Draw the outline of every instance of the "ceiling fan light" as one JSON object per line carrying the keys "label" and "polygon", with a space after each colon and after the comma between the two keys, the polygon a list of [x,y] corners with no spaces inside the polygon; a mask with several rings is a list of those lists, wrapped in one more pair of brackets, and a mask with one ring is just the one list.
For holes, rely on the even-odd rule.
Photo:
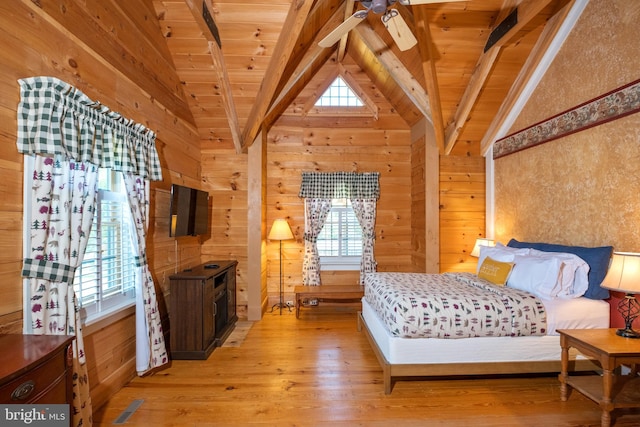
{"label": "ceiling fan light", "polygon": [[387,7],[387,0],[373,0],[372,3],[371,9],[374,13],[379,14],[384,13]]}

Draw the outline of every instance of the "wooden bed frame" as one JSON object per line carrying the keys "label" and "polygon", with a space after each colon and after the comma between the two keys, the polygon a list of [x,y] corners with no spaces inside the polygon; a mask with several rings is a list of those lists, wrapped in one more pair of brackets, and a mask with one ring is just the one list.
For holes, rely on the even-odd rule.
{"label": "wooden bed frame", "polygon": [[[390,394],[397,378],[404,377],[434,377],[480,375],[513,374],[548,373],[559,373],[561,369],[561,360],[534,362],[530,361],[522,362],[494,362],[438,364],[393,364],[387,361],[374,338],[364,319],[361,311],[358,311],[358,331],[364,332],[383,371],[384,387],[385,394]],[[591,360],[581,359],[570,361],[569,371],[590,371],[602,369]]]}

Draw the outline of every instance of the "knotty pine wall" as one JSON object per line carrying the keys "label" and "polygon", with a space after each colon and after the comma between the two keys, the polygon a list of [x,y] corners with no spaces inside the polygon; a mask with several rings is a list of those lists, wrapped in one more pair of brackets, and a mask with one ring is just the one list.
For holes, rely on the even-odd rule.
{"label": "knotty pine wall", "polygon": [[203,188],[209,192],[211,205],[210,226],[211,233],[210,238],[203,240],[201,250],[201,261],[233,259],[239,261],[236,270],[236,292],[238,317],[247,319],[248,286],[246,275],[246,268],[248,260],[247,250],[248,208],[247,165],[247,154],[238,154],[232,149],[216,149],[210,141],[202,141],[202,174]]}
{"label": "knotty pine wall", "polygon": [[[22,329],[22,280],[20,275],[22,263],[23,160],[16,148],[16,110],[19,99],[18,79],[38,75],[54,76],[74,85],[91,98],[154,130],[158,136],[157,145],[162,163],[164,180],[152,184],[149,238],[147,244],[149,263],[155,280],[166,327],[168,308],[165,304],[169,285],[168,276],[177,270],[200,262],[200,239],[192,237],[178,239],[168,238],[170,183],[201,187],[200,164],[200,142],[176,75],[171,64],[164,39],[157,26],[154,11],[144,2],[119,2],[107,0],[71,1],[60,7],[59,2],[34,2],[27,0],[0,2],[0,135],[0,195],[3,201],[0,209],[0,333],[20,333]],[[110,324],[102,323],[85,327],[85,343],[93,407],[98,407],[135,375],[135,328],[133,310],[128,310]]]}
{"label": "knotty pine wall", "polygon": [[[304,231],[304,203],[298,196],[302,171],[332,172],[337,171],[380,172],[381,194],[377,204],[375,254],[379,271],[411,271],[410,241],[411,233],[411,160],[409,129],[380,129],[328,127],[332,119],[326,119],[326,127],[315,126],[311,129],[291,126],[276,126],[269,133],[267,153],[267,187],[266,208],[267,229],[278,218],[287,218],[296,240],[283,241],[283,265],[286,300],[293,300],[293,287],[302,284],[302,266],[304,251],[303,235]],[[279,283],[279,242],[274,241],[267,244],[268,276],[268,288],[270,293],[277,294]],[[348,284],[358,284],[359,272],[322,271],[321,276],[323,284],[329,285]]]}

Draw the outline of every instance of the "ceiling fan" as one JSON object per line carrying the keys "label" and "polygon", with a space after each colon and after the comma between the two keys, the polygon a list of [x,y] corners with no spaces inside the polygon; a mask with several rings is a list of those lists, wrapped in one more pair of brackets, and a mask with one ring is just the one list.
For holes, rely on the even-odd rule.
{"label": "ceiling fan", "polygon": [[400,50],[405,51],[417,44],[417,40],[396,8],[391,8],[396,2],[402,5],[416,5],[463,1],[469,0],[361,0],[360,2],[366,8],[363,10],[358,10],[318,43],[322,47],[331,47],[337,42],[346,34],[366,18],[370,12],[377,14],[382,14],[381,19]]}

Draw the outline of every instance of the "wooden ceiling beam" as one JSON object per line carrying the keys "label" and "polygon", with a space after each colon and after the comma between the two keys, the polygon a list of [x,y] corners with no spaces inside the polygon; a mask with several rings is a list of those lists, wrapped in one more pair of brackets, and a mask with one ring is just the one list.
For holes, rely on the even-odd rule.
{"label": "wooden ceiling beam", "polygon": [[312,0],[293,0],[282,28],[285,29],[281,34],[275,47],[257,96],[247,120],[242,139],[242,151],[246,150],[253,142],[261,128],[266,114],[275,95],[277,87],[292,54],[297,41],[306,21],[313,2]]}
{"label": "wooden ceiling beam", "polygon": [[[329,59],[333,54],[334,50],[330,48],[324,48],[318,45],[318,41],[323,39],[327,35],[342,22],[344,11],[342,7],[337,8],[328,20],[323,21],[325,23],[319,32],[313,31],[316,36],[311,42],[306,54],[298,64],[293,73],[287,80],[281,79],[277,93],[278,95],[267,114],[265,120],[268,129],[295,99],[306,84],[310,82],[317,72]],[[286,86],[280,87],[280,84],[285,80]]]}
{"label": "wooden ceiling beam", "polygon": [[424,116],[428,121],[432,122],[432,116],[427,93],[421,85],[413,76],[395,54],[390,50],[386,44],[373,28],[367,25],[358,25],[351,31],[358,35],[364,44],[377,58],[383,67],[398,85],[405,94]]}
{"label": "wooden ceiling beam", "polygon": [[434,59],[433,44],[426,8],[419,6],[414,6],[414,29],[418,44],[422,62],[422,66],[430,108],[435,140],[439,153],[444,153],[445,147],[445,134],[440,94]]}
{"label": "wooden ceiling beam", "polygon": [[289,82],[286,88],[282,92],[266,116],[264,121],[267,131],[289,106],[312,79],[315,75],[325,64],[334,53],[333,49],[320,49],[312,55],[308,56],[306,61],[302,64],[300,69],[296,71],[295,76]]}
{"label": "wooden ceiling beam", "polygon": [[231,85],[228,76],[223,54],[220,47],[217,43],[203,16],[204,8],[208,8],[207,12],[212,16],[211,9],[202,2],[197,0],[186,0],[186,3],[190,10],[198,26],[207,40],[210,54],[215,72],[216,72],[220,86],[220,90],[223,103],[233,142],[236,152],[240,153],[242,144],[241,137],[241,132],[238,117],[232,93]]}
{"label": "wooden ceiling beam", "polygon": [[[347,42],[349,34],[349,31],[340,40],[338,45],[337,56],[337,63],[341,63],[345,55],[346,51]],[[352,15],[354,11],[354,6],[355,0],[346,0],[345,5],[344,16],[344,20],[348,19]]]}
{"label": "wooden ceiling beam", "polygon": [[452,150],[466,121],[485,83],[502,47],[506,44],[546,7],[554,0],[524,0],[515,6],[515,0],[505,0],[497,20],[494,29],[512,12],[513,8],[517,6],[517,23],[508,30],[496,43],[480,56],[473,73],[451,121],[445,130],[445,153],[449,154]]}
{"label": "wooden ceiling beam", "polygon": [[570,2],[552,17],[547,23],[515,81],[511,87],[501,106],[490,125],[481,142],[481,153],[484,157],[495,141],[497,135],[521,96],[524,92],[532,77],[537,71],[543,59],[547,54],[560,30],[572,9],[575,0],[571,0]]}
{"label": "wooden ceiling beam", "polygon": [[[282,92],[294,73],[299,68],[299,64],[305,60],[304,57],[310,52],[319,48],[318,41],[322,39],[317,37],[317,33],[327,34],[343,21],[343,16],[345,12],[345,4],[344,0],[331,0],[325,1],[317,2],[309,13],[305,23],[304,28],[294,46],[293,51],[279,81],[275,91],[274,98]],[[326,30],[328,26],[331,30]],[[276,102],[274,99],[272,105]],[[316,55],[312,52],[311,55]]]}

